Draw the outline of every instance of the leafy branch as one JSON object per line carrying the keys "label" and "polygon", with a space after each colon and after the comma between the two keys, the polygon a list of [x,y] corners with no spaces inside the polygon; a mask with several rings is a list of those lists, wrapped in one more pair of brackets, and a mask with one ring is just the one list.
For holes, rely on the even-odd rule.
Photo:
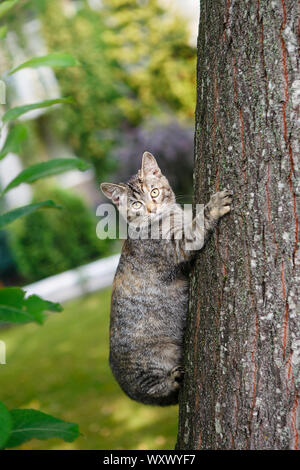
{"label": "leafy branch", "polygon": [[[71,442],[79,436],[78,424],[66,422],[37,410],[27,409],[14,409],[9,411],[5,405],[0,400],[0,449],[15,447],[33,438],[44,439],[55,437]],[[30,322],[43,324],[46,318],[46,311],[59,312],[63,309],[59,304],[48,301],[36,295],[26,297],[26,293],[23,289],[16,287],[0,288],[0,324],[24,324]],[[4,159],[11,152],[20,153],[23,143],[28,135],[26,126],[20,123],[12,123],[27,113],[33,110],[51,107],[58,104],[71,104],[75,101],[70,97],[47,100],[8,109],[3,115],[0,125],[0,131],[6,126],[10,126],[6,139],[0,151],[0,160]],[[59,158],[48,161],[37,163],[21,171],[0,193],[0,201],[11,190],[23,183],[31,184],[37,180],[59,174],[74,169],[85,171],[89,166],[86,162],[78,158]],[[69,54],[55,53],[45,56],[32,58],[8,72],[6,76],[16,73],[22,69],[30,67],[48,66],[57,67],[67,67],[80,65],[77,60]],[[46,208],[58,209],[61,207],[50,200],[26,205],[7,212],[0,214],[0,230],[19,218],[41,209]],[[0,8],[0,19],[18,4],[18,0],[9,0],[1,3]],[[4,36],[8,30],[6,25],[0,28],[0,35]]]}

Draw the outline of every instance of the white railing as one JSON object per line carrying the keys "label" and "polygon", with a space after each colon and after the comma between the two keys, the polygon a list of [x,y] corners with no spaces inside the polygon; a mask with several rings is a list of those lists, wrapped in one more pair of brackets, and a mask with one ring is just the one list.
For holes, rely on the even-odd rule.
{"label": "white railing", "polygon": [[36,294],[47,300],[55,302],[62,302],[102,289],[111,285],[119,261],[120,255],[115,255],[110,257],[98,260],[71,270],[49,277],[35,283],[25,286],[24,289],[27,293],[27,295]]}

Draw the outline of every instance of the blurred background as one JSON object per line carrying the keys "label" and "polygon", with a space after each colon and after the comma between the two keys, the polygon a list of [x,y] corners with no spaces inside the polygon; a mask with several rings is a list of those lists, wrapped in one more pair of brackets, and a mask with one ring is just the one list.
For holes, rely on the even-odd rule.
{"label": "blurred background", "polygon": [[149,407],[132,402],[121,392],[108,367],[108,338],[110,287],[121,246],[119,241],[96,238],[96,208],[103,200],[99,187],[100,181],[122,182],[136,172],[140,165],[142,153],[147,150],[154,154],[173,187],[180,202],[191,202],[196,84],[196,39],[198,23],[198,2],[177,0],[21,0],[19,5],[6,16],[0,27],[0,75],[29,59],[55,52],[69,53],[79,62],[76,66],[58,69],[48,67],[26,68],[5,77],[7,103],[1,106],[1,115],[9,108],[59,97],[73,97],[73,104],[31,111],[21,118],[29,136],[19,152],[10,152],[0,163],[0,187],[4,187],[24,168],[35,163],[56,158],[80,157],[90,163],[90,169],[83,172],[74,170],[30,185],[22,184],[8,193],[4,201],[5,209],[14,209],[25,204],[50,199],[63,206],[60,211],[38,211],[16,221],[0,232],[0,286],[22,286],[29,292],[40,294],[45,298],[63,303],[64,311],[49,318],[44,326],[29,325],[0,329],[0,337],[7,345],[7,365],[0,365],[1,388],[0,397],[9,407],[36,408],[79,424],[82,436],[71,444],[56,440],[28,442],[21,447],[27,449],[173,449],[176,441],[177,407],[161,408]]}

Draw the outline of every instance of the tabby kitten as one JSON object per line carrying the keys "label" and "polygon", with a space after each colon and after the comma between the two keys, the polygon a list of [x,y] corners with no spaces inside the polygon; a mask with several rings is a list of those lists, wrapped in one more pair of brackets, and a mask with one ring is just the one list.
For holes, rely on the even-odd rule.
{"label": "tabby kitten", "polygon": [[[183,378],[182,355],[183,341],[188,305],[189,281],[189,264],[195,254],[195,250],[189,248],[196,245],[198,249],[202,248],[209,234],[222,216],[229,212],[233,194],[227,190],[216,193],[205,207],[202,217],[198,215],[191,223],[182,226],[183,210],[176,202],[174,193],[152,154],[146,151],[143,155],[141,170],[126,183],[119,184],[101,183],[102,192],[118,207],[120,212],[126,217],[132,234],[124,243],[119,264],[114,279],[111,305],[109,362],[114,376],[123,390],[130,398],[146,404],[163,405],[177,404],[180,383]],[[159,228],[159,236],[154,239],[144,237],[149,233],[149,223]],[[170,221],[166,229],[162,230],[162,224],[167,217]]]}

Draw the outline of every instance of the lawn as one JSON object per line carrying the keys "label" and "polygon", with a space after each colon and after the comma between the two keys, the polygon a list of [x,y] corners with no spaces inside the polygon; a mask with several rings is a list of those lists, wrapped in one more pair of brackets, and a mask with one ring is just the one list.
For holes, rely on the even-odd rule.
{"label": "lawn", "polygon": [[0,398],[9,408],[35,408],[65,420],[78,423],[82,436],[72,443],[68,443],[55,439],[44,441],[33,440],[21,445],[21,449],[105,449],[109,450],[124,449],[144,449],[149,450],[173,449],[176,441],[177,417],[178,410],[176,406],[164,408],[147,406],[133,402],[123,394],[114,379],[108,366],[108,337],[110,289],[66,303],[63,313],[51,314],[43,326],[31,324],[0,330],[0,339],[6,342],[6,365],[0,365],[0,373],[1,381]]}

